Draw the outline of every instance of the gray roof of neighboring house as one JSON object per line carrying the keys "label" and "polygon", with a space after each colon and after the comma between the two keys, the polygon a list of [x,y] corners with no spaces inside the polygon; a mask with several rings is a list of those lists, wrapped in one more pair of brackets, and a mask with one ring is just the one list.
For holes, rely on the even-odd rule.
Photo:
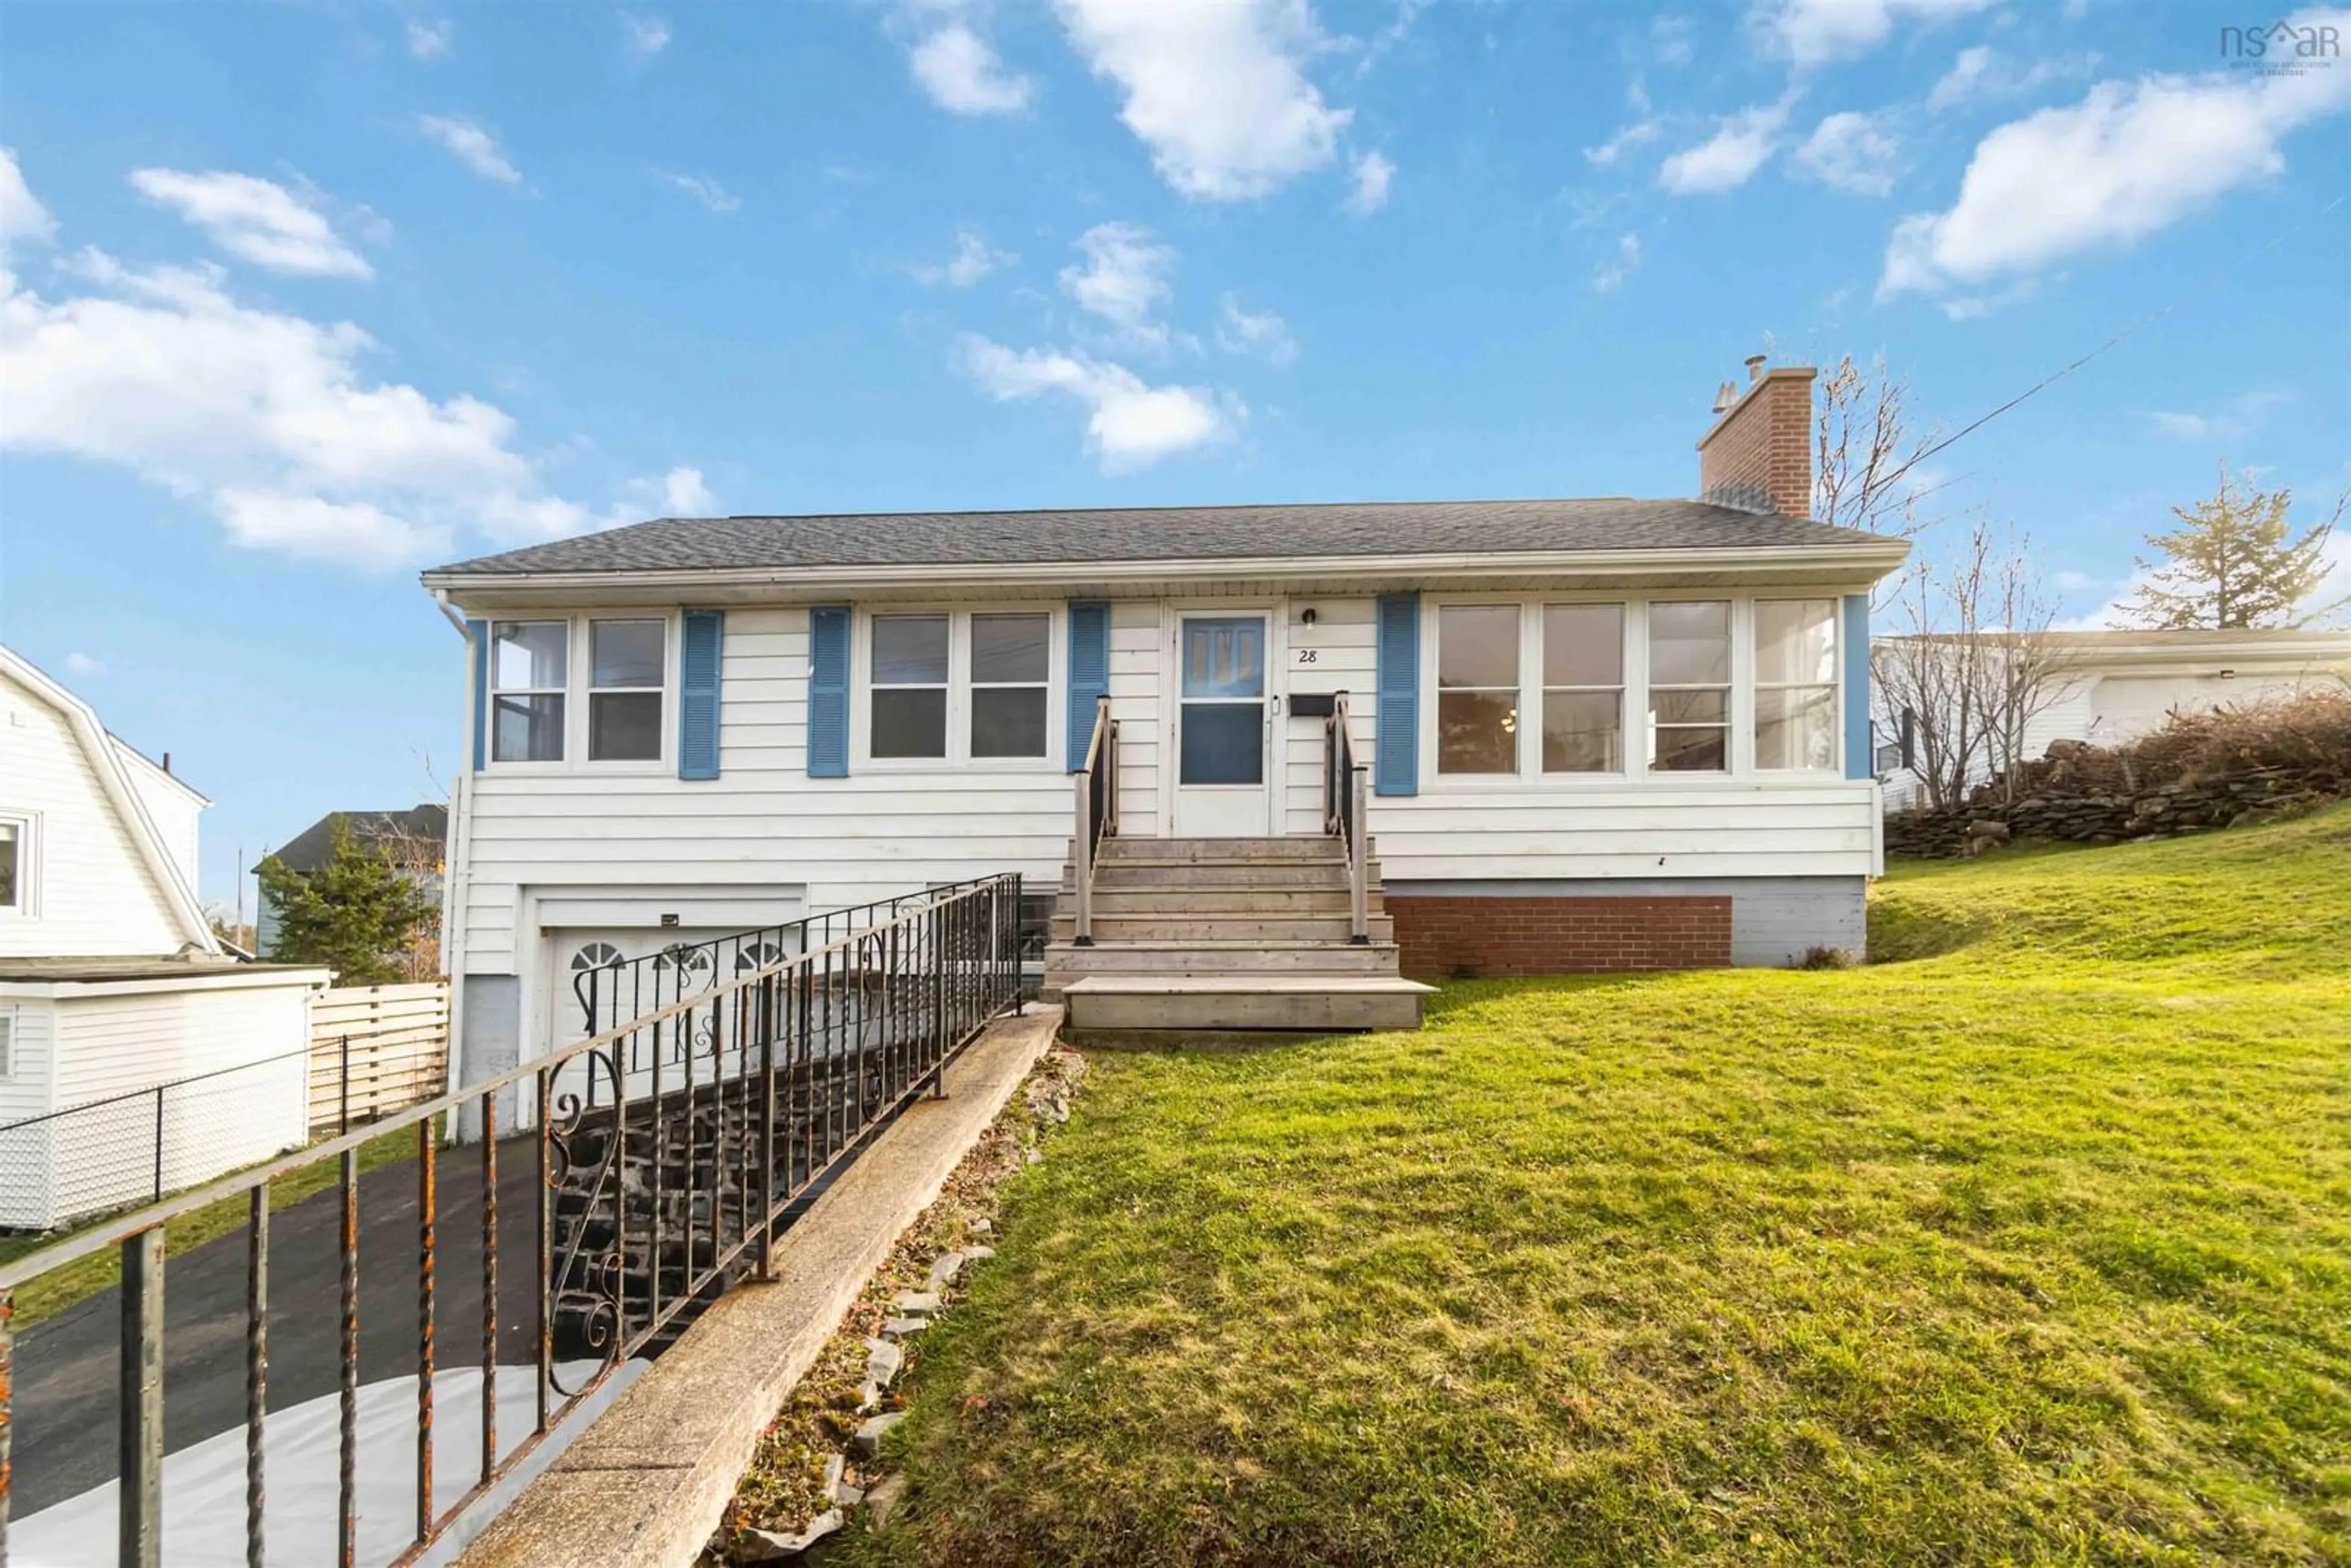
{"label": "gray roof of neighboring house", "polygon": [[404,810],[330,812],[276,852],[276,857],[295,872],[308,874],[322,868],[333,855],[336,819],[343,819],[354,841],[361,847],[412,844],[433,846],[436,863],[447,833],[447,809],[444,804],[427,803]]}
{"label": "gray roof of neighboring house", "polygon": [[1823,547],[1880,540],[1879,535],[1696,501],[1611,498],[1372,503],[658,519],[441,567],[424,577],[944,564],[995,566],[1058,563]]}

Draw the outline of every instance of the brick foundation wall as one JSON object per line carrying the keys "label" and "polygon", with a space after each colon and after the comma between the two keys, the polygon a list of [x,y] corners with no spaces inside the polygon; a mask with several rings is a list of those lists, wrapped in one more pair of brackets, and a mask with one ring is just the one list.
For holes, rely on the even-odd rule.
{"label": "brick foundation wall", "polygon": [[1493,977],[1726,967],[1731,961],[1732,899],[1728,895],[1591,897],[1560,896],[1390,895],[1385,908],[1394,915],[1403,972],[1416,978]]}

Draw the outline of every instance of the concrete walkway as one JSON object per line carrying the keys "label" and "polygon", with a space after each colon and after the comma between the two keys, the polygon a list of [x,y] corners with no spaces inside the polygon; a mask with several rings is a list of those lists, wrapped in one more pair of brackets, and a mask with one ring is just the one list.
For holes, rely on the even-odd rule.
{"label": "concrete walkway", "polygon": [[775,1281],[742,1284],[719,1300],[465,1552],[458,1568],[686,1568],[706,1543],[767,1427],[904,1231],[931,1202],[1050,1044],[1061,1020],[1059,1009],[1032,1008],[1026,1017],[998,1021],[946,1071],[945,1098],[918,1101],[898,1116],[775,1245]]}

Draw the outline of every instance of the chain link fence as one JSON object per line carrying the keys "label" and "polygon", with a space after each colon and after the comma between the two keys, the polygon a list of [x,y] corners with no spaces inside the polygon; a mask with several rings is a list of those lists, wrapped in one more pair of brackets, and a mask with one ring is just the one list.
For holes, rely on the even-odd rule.
{"label": "chain link fence", "polygon": [[312,1051],[307,1048],[194,1074],[0,1125],[0,1228],[37,1231],[57,1228],[86,1217],[154,1200],[308,1142]]}

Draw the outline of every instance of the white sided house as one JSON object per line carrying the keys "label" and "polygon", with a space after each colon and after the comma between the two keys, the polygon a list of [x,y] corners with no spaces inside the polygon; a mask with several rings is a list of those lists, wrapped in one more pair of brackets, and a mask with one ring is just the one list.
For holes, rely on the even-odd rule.
{"label": "white sided house", "polygon": [[[1792,962],[1814,946],[1863,947],[1865,882],[1880,868],[1878,790],[1869,748],[1867,591],[1905,556],[1902,542],[1808,521],[1811,370],[1760,371],[1700,444],[1702,500],[1544,500],[659,520],[431,570],[423,580],[468,631],[472,748],[453,827],[446,936],[466,1082],[579,1035],[573,974],[705,937],[1003,871],[1056,902],[1043,985],[1099,1027],[1364,1027],[1416,1022],[1424,977]],[[1325,784],[1360,765],[1364,797]]]}
{"label": "white sided house", "polygon": [[[308,998],[329,978],[323,969],[240,964],[222,951],[195,902],[197,819],[206,799],[108,733],[87,704],[12,651],[0,646],[0,1228],[42,1229],[152,1196],[155,1186],[182,1187],[299,1144],[306,1138]],[[155,1088],[165,1085],[160,1142]]]}
{"label": "white sided house", "polygon": [[[2018,754],[2024,761],[2041,758],[2054,742],[2070,741],[2111,747],[2162,728],[2173,716],[2252,706],[2351,681],[2351,631],[2274,630],[2106,630],[2048,632],[2036,640],[2049,645],[2051,674],[2041,702],[2024,722]],[[1900,762],[1904,715],[1881,710],[1877,721],[1887,810],[1902,810],[1924,803],[1927,792],[1919,777]],[[1998,763],[1988,756],[1975,770],[1978,783],[1993,777]]]}

